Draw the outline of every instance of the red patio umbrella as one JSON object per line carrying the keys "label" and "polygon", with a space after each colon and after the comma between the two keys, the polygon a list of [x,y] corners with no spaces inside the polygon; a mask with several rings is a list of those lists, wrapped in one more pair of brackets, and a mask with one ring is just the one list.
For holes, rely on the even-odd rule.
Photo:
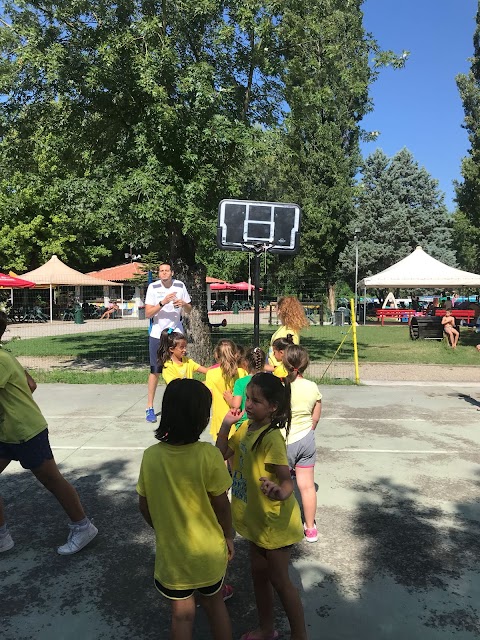
{"label": "red patio umbrella", "polygon": [[[256,288],[252,285],[254,284],[250,284],[247,282],[238,282],[240,283],[236,283],[229,285],[233,290],[238,291],[248,291],[250,290],[252,291]],[[259,288],[260,291],[262,291],[262,288]]]}
{"label": "red patio umbrella", "polygon": [[35,286],[35,283],[18,277],[14,277],[1,273],[0,274],[0,288],[31,288]]}
{"label": "red patio umbrella", "polygon": [[210,289],[214,291],[221,291],[234,290],[234,285],[231,284],[226,282],[218,282],[210,284]]}

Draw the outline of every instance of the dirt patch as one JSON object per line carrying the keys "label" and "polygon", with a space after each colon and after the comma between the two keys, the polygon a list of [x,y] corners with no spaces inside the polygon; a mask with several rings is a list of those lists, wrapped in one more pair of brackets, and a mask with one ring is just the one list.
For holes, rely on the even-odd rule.
{"label": "dirt patch", "polygon": [[[360,367],[360,381],[378,381],[393,382],[397,381],[428,382],[450,382],[475,383],[480,382],[480,367],[472,366],[458,367],[439,365],[432,365],[384,363],[362,363]],[[112,369],[131,370],[144,370],[148,369],[148,363],[142,364],[137,362],[113,361],[101,359],[81,359],[69,357],[37,357],[23,356],[18,358],[23,366],[30,369],[53,370],[63,369],[93,371],[107,371]],[[332,370],[328,370],[327,375],[332,378],[339,378],[354,379],[353,364],[346,363],[342,366],[336,365]],[[321,378],[326,368],[326,363],[316,362],[310,365],[307,374],[313,377]]]}

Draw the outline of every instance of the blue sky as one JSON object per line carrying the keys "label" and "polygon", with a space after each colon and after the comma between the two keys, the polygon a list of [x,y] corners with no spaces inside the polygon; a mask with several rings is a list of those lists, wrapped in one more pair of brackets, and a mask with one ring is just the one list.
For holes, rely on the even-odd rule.
{"label": "blue sky", "polygon": [[380,46],[401,53],[404,49],[411,52],[404,70],[383,69],[371,89],[375,109],[363,121],[364,128],[370,131],[379,130],[380,135],[375,142],[362,144],[362,152],[367,155],[380,147],[389,157],[405,146],[412,152],[417,162],[439,181],[441,190],[446,194],[445,202],[450,210],[454,209],[454,190],[452,181],[460,178],[461,161],[468,149],[468,137],[462,126],[464,113],[455,81],[456,74],[467,72],[470,66],[468,60],[473,54],[473,38],[478,0],[365,0],[363,7],[365,28],[374,35]]}

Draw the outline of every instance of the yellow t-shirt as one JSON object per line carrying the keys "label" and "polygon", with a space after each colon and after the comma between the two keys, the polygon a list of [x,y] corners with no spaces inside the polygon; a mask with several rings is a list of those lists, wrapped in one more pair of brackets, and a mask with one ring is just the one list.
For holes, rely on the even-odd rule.
{"label": "yellow t-shirt", "polygon": [[[247,376],[247,372],[242,368],[237,368],[237,375],[229,381],[225,380],[221,367],[217,366],[208,370],[206,374],[205,384],[212,393],[212,405],[210,427],[210,432],[215,442],[222,422],[230,407],[223,397],[223,393],[228,390],[233,393],[233,387],[237,379]],[[233,425],[229,435],[236,431]]]}
{"label": "yellow t-shirt", "polygon": [[231,479],[220,451],[209,443],[198,442],[190,444],[176,446],[161,442],[150,447],[144,452],[136,491],[146,498],[154,527],[156,539],[155,578],[165,587],[175,590],[195,589],[216,584],[224,577],[227,566],[227,548],[223,532],[212,507],[209,496],[217,496],[228,490],[231,485]]}
{"label": "yellow t-shirt", "polygon": [[[291,405],[292,419],[287,444],[292,444],[298,441],[307,435],[312,430],[312,411],[317,401],[321,401],[322,397],[317,385],[312,381],[303,378],[297,377],[295,381],[291,383]],[[285,433],[282,431],[285,438]]]}
{"label": "yellow t-shirt", "polygon": [[270,364],[274,367],[278,366],[282,363],[277,360],[273,354],[273,348],[272,346],[274,341],[279,338],[285,337],[289,334],[293,334],[293,343],[299,345],[300,341],[299,333],[296,331],[283,325],[271,336],[270,346],[268,356],[269,365]]}
{"label": "yellow t-shirt", "polygon": [[0,442],[16,444],[26,442],[47,428],[47,423],[33,397],[27,382],[25,371],[18,361],[9,353],[0,347]]}
{"label": "yellow t-shirt", "polygon": [[229,440],[228,445],[235,453],[231,459],[233,480],[232,487],[232,513],[234,526],[239,534],[264,549],[276,549],[290,545],[303,539],[303,528],[299,506],[293,493],[286,501],[272,500],[264,495],[260,488],[259,477],[266,477],[275,482],[279,482],[271,465],[288,465],[284,438],[278,429],[269,432],[263,439],[258,448],[252,451],[252,446],[260,435],[268,426],[256,431],[247,431],[251,421],[245,421]]}
{"label": "yellow t-shirt", "polygon": [[162,377],[167,385],[174,379],[193,379],[193,373],[199,369],[200,365],[191,359],[184,357],[183,356],[181,364],[174,363],[171,359],[166,361],[162,371]]}
{"label": "yellow t-shirt", "polygon": [[288,374],[288,373],[283,363],[279,363],[275,368],[273,372],[273,375],[280,378],[285,378]]}

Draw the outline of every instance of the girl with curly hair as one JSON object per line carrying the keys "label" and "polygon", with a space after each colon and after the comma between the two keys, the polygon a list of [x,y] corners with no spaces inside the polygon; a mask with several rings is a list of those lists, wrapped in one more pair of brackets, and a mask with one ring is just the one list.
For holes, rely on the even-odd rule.
{"label": "girl with curly hair", "polygon": [[275,357],[273,353],[273,342],[279,338],[284,338],[290,334],[292,335],[293,343],[298,345],[300,341],[300,331],[304,328],[308,326],[308,321],[303,307],[299,300],[293,296],[286,296],[279,299],[277,306],[277,315],[280,320],[281,325],[271,338],[268,359],[269,365],[275,368],[282,364]]}

